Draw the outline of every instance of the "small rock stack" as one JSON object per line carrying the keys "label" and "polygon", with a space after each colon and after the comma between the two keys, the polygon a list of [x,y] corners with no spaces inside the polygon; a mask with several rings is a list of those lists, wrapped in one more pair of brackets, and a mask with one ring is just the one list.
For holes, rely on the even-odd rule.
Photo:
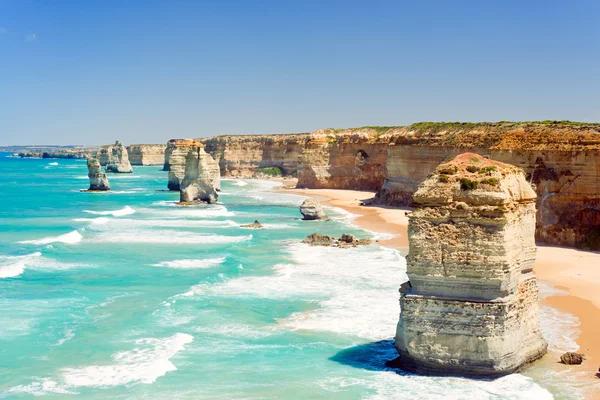
{"label": "small rock stack", "polygon": [[456,375],[476,377],[493,377],[508,374],[545,354],[547,345],[540,330],[539,322],[537,281],[532,271],[536,252],[534,239],[536,195],[520,169],[510,165],[492,161],[472,153],[466,153],[440,165],[419,187],[414,196],[415,211],[409,215],[409,253],[407,257],[407,271],[410,281],[402,285],[401,294],[401,313],[394,344],[401,356],[391,364],[413,372],[440,375]]}
{"label": "small rock stack", "polygon": [[89,157],[87,160],[88,175],[90,182],[90,186],[88,191],[106,191],[110,190],[110,185],[105,173],[101,171],[101,166],[98,159]]}
{"label": "small rock stack", "polygon": [[319,202],[313,199],[307,198],[301,205],[299,209],[301,214],[303,215],[303,220],[329,220],[329,219],[324,212]]}
{"label": "small rock stack", "polygon": [[132,173],[133,170],[129,161],[128,152],[126,148],[122,144],[120,141],[116,141],[114,145],[106,149],[106,151],[108,154],[108,160],[106,166],[106,172],[119,173]]}

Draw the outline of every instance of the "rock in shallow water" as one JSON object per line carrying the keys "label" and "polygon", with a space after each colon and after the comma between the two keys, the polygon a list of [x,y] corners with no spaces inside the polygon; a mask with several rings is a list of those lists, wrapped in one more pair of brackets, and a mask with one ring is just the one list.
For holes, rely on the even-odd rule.
{"label": "rock in shallow water", "polygon": [[538,294],[537,281],[532,272],[535,259],[535,194],[521,170],[510,165],[492,161],[472,153],[465,153],[446,163],[442,164],[421,184],[414,196],[415,210],[409,216],[409,253],[407,257],[407,273],[410,281],[401,294],[401,314],[397,329],[395,344],[400,356],[394,363],[409,371],[428,374],[491,377],[508,374],[545,354],[547,346],[539,327]]}
{"label": "rock in shallow water", "polygon": [[304,201],[300,207],[300,211],[303,216],[303,220],[327,220],[329,219],[324,212],[319,202],[313,199],[309,198]]}
{"label": "rock in shallow water", "polygon": [[88,175],[90,182],[90,186],[88,191],[106,191],[110,190],[110,185],[105,173],[101,169],[98,159],[89,157],[87,160]]}
{"label": "rock in shallow water", "polygon": [[324,235],[317,233],[313,233],[305,238],[302,242],[314,246],[328,246],[346,248],[351,247],[355,247],[359,245],[369,245],[372,243],[371,239],[366,238],[362,239],[357,239],[354,235],[348,234],[343,234],[341,238],[337,239],[333,237],[328,235]]}
{"label": "rock in shallow water", "polygon": [[254,222],[250,224],[240,225],[240,227],[245,228],[258,229],[262,229],[263,227],[263,225],[257,220],[254,221]]}

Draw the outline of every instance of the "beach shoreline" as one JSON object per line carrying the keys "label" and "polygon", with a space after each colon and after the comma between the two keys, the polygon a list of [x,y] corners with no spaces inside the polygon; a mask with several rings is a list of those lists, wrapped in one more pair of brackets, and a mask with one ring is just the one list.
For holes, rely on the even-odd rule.
{"label": "beach shoreline", "polygon": [[[593,268],[600,265],[600,253],[586,252],[568,248],[538,245],[538,250],[534,271],[540,281],[546,282],[558,290],[556,294],[552,294],[541,300],[539,304],[549,306],[561,312],[576,316],[579,320],[578,335],[575,340],[579,348],[578,352],[584,353],[586,358],[582,366],[576,366],[578,380],[586,389],[586,396],[600,396],[600,382],[597,376],[600,359],[600,347],[598,340],[600,333],[600,268]],[[361,202],[373,198],[376,192],[330,189],[293,189],[290,180],[281,180],[285,185],[278,190],[314,198],[326,207],[338,207],[357,216],[352,224],[375,233],[394,234],[393,238],[384,238],[378,241],[383,246],[394,248],[404,255],[408,254],[408,218],[409,208],[396,208],[372,205],[360,206]],[[550,351],[539,364],[558,372],[570,367],[558,363],[561,353],[556,351]]]}

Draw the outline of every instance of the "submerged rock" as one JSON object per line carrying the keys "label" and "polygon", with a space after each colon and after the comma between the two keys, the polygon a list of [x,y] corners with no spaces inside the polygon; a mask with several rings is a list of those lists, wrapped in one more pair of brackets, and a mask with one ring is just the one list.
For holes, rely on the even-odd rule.
{"label": "submerged rock", "polygon": [[204,203],[213,204],[217,202],[218,195],[214,186],[213,177],[211,177],[209,163],[208,159],[212,159],[210,155],[205,152],[202,143],[189,151],[186,157],[185,174],[180,186],[180,204],[187,204]]}
{"label": "submerged rock", "polygon": [[88,191],[106,191],[110,190],[110,185],[105,173],[101,169],[99,161],[95,158],[89,158],[87,160],[88,175],[90,182],[90,186]]}
{"label": "submerged rock", "polygon": [[119,173],[132,173],[133,170],[129,161],[127,149],[123,146],[121,142],[116,141],[114,145],[107,148],[106,151],[108,158],[106,166],[106,172]]}
{"label": "submerged rock", "polygon": [[329,219],[324,212],[319,202],[311,198],[309,198],[304,201],[300,207],[300,212],[303,216],[303,220],[327,220]]}
{"label": "submerged rock", "polygon": [[263,225],[257,220],[250,224],[241,225],[240,227],[245,228],[258,229],[262,229],[263,227]]}
{"label": "submerged rock", "polygon": [[547,344],[540,331],[537,281],[532,272],[535,259],[535,193],[521,170],[513,166],[489,160],[472,153],[465,153],[440,166],[421,184],[414,196],[415,210],[409,216],[409,253],[406,259],[410,284],[402,286],[400,319],[397,329],[395,345],[400,357],[394,362],[409,371],[428,374],[491,377],[512,373],[525,364],[545,355]]}
{"label": "submerged rock", "polygon": [[584,355],[579,353],[571,352],[565,352],[560,358],[560,362],[567,365],[577,365],[582,364],[582,363],[584,359]]}
{"label": "submerged rock", "polygon": [[347,248],[348,247],[355,247],[361,245],[369,245],[372,243],[371,239],[366,238],[358,240],[354,235],[348,234],[343,234],[341,238],[337,239],[333,237],[328,235],[324,235],[317,233],[313,233],[305,238],[302,242],[314,246],[327,246]]}

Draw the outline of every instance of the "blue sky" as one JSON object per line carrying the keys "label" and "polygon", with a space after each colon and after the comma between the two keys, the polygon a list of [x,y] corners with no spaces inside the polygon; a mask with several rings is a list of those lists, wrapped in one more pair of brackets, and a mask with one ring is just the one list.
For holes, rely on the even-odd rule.
{"label": "blue sky", "polygon": [[220,134],[307,132],[326,127],[348,127],[368,125],[402,125],[420,121],[475,121],[564,119],[600,122],[600,0],[540,1],[528,0],[316,1],[198,1],[111,1],[48,1],[0,0],[0,144],[96,144],[112,142],[117,138],[125,142],[164,142],[173,137],[196,137]]}

